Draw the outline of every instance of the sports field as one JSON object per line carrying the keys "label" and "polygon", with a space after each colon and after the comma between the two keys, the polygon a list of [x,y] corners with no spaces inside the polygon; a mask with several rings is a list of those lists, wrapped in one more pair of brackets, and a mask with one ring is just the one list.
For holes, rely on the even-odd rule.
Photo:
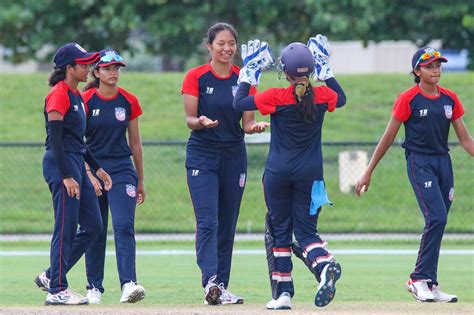
{"label": "sports field", "polygon": [[[53,309],[68,313],[72,310],[81,313],[157,313],[194,314],[217,313],[254,313],[267,312],[264,307],[270,296],[269,284],[262,242],[242,241],[236,243],[229,290],[245,297],[245,305],[212,307],[203,305],[203,293],[200,284],[200,274],[196,264],[192,242],[138,242],[137,272],[139,281],[147,290],[145,300],[135,305],[119,305],[120,291],[115,261],[112,251],[106,260],[105,292],[100,306],[65,308],[43,307],[45,293],[39,290],[33,282],[33,278],[48,264],[48,242],[26,242],[0,243],[0,266],[2,277],[0,288],[0,313],[9,313],[18,311],[45,312]],[[445,240],[442,247],[443,253],[440,259],[439,276],[440,285],[448,292],[458,294],[459,302],[455,304],[417,303],[407,292],[404,285],[416,259],[417,241],[334,241],[329,244],[343,269],[343,275],[337,286],[337,295],[333,303],[321,310],[312,304],[317,283],[303,264],[293,256],[296,295],[292,301],[294,308],[290,313],[353,314],[389,314],[430,313],[437,314],[468,314],[474,307],[474,256],[472,240]],[[70,287],[80,293],[85,293],[85,277],[84,264],[82,260],[69,273]],[[113,243],[108,243],[108,250],[113,251]]]}

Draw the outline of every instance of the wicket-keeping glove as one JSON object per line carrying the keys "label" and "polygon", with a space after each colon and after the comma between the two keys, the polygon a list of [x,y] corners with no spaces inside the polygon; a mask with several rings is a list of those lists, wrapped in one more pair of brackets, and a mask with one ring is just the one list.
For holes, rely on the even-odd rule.
{"label": "wicket-keeping glove", "polygon": [[260,76],[262,71],[271,68],[274,64],[275,60],[267,43],[265,42],[261,42],[257,39],[248,41],[247,45],[243,44],[241,47],[241,55],[243,62],[243,66],[240,72],[238,83],[243,82],[249,83],[250,85],[254,86],[258,85]]}
{"label": "wicket-keeping glove", "polygon": [[315,64],[314,80],[324,81],[334,76],[329,64],[329,45],[326,36],[320,35],[322,34],[318,34],[314,37],[311,37],[308,41],[307,46],[310,50],[312,52]]}

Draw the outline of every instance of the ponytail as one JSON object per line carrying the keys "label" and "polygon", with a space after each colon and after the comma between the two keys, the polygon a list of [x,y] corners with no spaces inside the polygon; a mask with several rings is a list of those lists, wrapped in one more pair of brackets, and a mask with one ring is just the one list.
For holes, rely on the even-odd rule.
{"label": "ponytail", "polygon": [[[418,82],[419,84],[421,80],[419,76],[418,77],[413,69],[410,74],[413,76],[414,80],[414,82],[418,84]],[[416,68],[419,69],[419,67]]]}
{"label": "ponytail", "polygon": [[309,79],[295,84],[294,95],[297,101],[296,110],[299,118],[308,123],[313,123],[316,119],[316,109],[313,103],[314,95],[314,91]]}
{"label": "ponytail", "polygon": [[100,84],[100,80],[97,76],[96,78],[95,72],[94,74],[95,68],[92,72],[92,75],[93,79],[86,83],[86,84],[83,89],[83,93],[84,92],[92,88],[99,88]]}
{"label": "ponytail", "polygon": [[54,86],[61,81],[63,81],[66,77],[66,68],[55,68],[51,73],[48,80],[49,84],[49,86],[53,87]]}

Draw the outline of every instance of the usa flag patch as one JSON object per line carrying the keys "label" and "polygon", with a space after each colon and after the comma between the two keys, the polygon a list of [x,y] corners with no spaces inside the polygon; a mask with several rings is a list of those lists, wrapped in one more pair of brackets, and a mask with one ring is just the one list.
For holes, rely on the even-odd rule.
{"label": "usa flag patch", "polygon": [[241,173],[240,176],[239,183],[239,185],[242,189],[245,185],[246,179],[246,175],[245,173]]}
{"label": "usa flag patch", "polygon": [[115,116],[118,121],[124,121],[126,117],[126,112],[124,108],[120,107],[116,107],[115,110]]}
{"label": "usa flag patch", "polygon": [[132,197],[136,197],[136,187],[133,185],[127,184],[126,187],[126,192],[128,196]]}

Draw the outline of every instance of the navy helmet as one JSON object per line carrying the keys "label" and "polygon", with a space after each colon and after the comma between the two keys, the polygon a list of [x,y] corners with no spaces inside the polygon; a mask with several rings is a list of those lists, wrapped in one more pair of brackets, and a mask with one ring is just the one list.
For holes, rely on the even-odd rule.
{"label": "navy helmet", "polygon": [[306,45],[298,42],[294,42],[286,46],[282,51],[280,58],[281,70],[293,77],[310,76],[314,71],[315,66],[314,62],[313,55]]}

